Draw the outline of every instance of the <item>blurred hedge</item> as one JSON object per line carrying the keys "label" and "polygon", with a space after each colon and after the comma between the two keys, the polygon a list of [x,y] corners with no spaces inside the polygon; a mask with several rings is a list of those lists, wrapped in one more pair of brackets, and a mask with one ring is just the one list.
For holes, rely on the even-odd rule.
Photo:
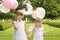
{"label": "blurred hedge", "polygon": [[50,20],[46,19],[42,21],[44,22],[42,23],[47,24],[55,27],[59,27],[60,29],[60,20]]}
{"label": "blurred hedge", "polygon": [[4,20],[6,21],[0,20],[0,30],[2,30],[6,29],[10,27],[12,27],[12,21],[10,20]]}

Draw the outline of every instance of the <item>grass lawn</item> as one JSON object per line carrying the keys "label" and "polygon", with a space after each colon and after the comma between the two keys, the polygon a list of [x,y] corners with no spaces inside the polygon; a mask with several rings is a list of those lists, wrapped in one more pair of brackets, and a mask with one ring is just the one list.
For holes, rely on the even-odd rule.
{"label": "grass lawn", "polygon": [[[49,31],[48,35],[44,35],[44,40],[60,40],[60,28],[55,27],[47,25],[48,24],[44,24],[44,26],[45,30],[49,30]],[[13,27],[10,28],[3,31],[0,31],[0,40],[13,40],[13,29],[14,31]],[[33,23],[27,23],[26,27],[28,31],[29,26]],[[32,40],[32,39],[33,38],[29,39]],[[29,32],[28,33],[29,35]]]}

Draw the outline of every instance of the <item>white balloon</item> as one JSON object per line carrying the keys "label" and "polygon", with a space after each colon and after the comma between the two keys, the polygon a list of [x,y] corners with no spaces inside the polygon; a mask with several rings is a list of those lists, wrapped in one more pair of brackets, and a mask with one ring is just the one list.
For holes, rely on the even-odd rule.
{"label": "white balloon", "polygon": [[37,15],[38,17],[42,19],[45,17],[45,9],[41,7],[39,7],[36,9]]}
{"label": "white balloon", "polygon": [[33,8],[31,4],[27,3],[26,2],[27,10],[27,14],[32,14],[33,10]]}
{"label": "white balloon", "polygon": [[0,11],[4,13],[6,13],[10,12],[10,9],[5,8],[1,3],[0,5]]}
{"label": "white balloon", "polygon": [[27,12],[25,9],[22,10],[23,14],[27,15],[32,14],[33,10],[33,8],[31,4],[30,5],[30,1],[29,1],[26,3],[27,0],[22,3],[25,4],[27,8]]}

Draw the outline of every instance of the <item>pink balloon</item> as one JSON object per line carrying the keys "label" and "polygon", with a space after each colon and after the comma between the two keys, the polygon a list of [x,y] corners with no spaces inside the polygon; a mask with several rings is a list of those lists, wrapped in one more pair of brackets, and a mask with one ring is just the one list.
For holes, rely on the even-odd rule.
{"label": "pink balloon", "polygon": [[32,14],[32,16],[34,19],[38,18],[43,19],[45,16],[45,11],[42,7],[38,7]]}
{"label": "pink balloon", "polygon": [[2,0],[2,2],[3,6],[4,6],[9,9],[16,9],[18,7],[18,3],[17,0]]}
{"label": "pink balloon", "polygon": [[35,11],[34,11],[32,14],[32,16],[35,20],[37,17],[36,13],[37,14]]}

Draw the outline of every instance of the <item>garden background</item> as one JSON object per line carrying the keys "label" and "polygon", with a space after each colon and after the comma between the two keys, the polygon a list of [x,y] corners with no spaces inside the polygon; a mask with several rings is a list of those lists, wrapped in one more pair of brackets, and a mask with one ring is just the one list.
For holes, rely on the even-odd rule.
{"label": "garden background", "polygon": [[[45,17],[43,21],[44,27],[45,30],[49,31],[47,35],[46,33],[44,36],[44,40],[60,40],[60,0],[45,0],[45,4],[44,4],[44,0],[28,0],[31,2],[31,6],[32,4],[34,11],[37,7],[41,7],[41,6],[45,9],[46,13]],[[25,0],[16,0],[19,2],[19,6],[18,7],[15,11],[11,11],[8,13],[4,13],[0,12],[0,40],[13,40],[13,33],[14,27],[13,29],[13,24],[12,24],[15,19],[16,15],[14,14],[16,14],[16,10],[25,8],[27,11],[26,7],[27,6],[22,4],[22,2]],[[27,23],[26,21],[26,27],[28,35],[29,34],[28,30],[29,26],[33,24],[35,20],[33,19],[31,15],[24,15],[23,19],[24,21],[27,17],[28,21]],[[31,40],[33,39],[33,35],[30,39]],[[43,3],[44,5],[42,5]]]}

